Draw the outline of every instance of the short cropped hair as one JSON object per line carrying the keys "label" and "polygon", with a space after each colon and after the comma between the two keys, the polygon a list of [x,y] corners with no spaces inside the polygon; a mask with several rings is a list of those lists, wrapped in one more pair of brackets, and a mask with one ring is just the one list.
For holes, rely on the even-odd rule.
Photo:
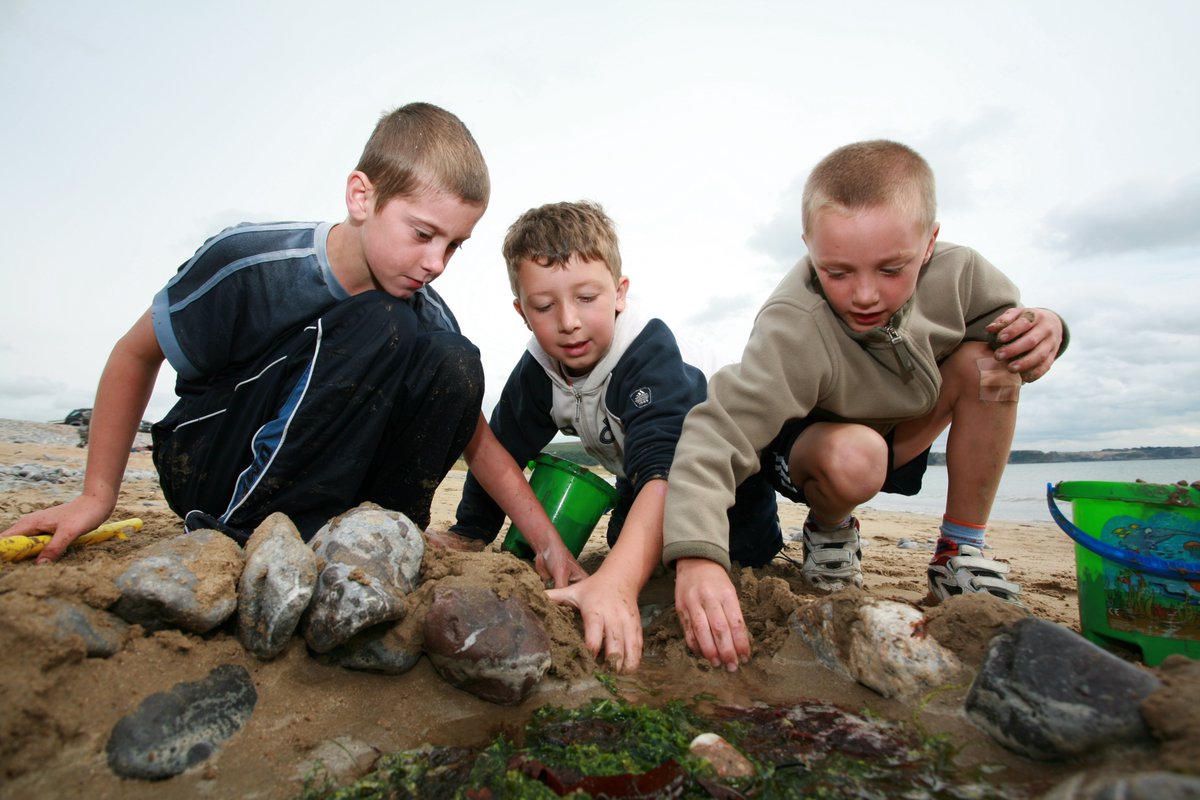
{"label": "short cropped hair", "polygon": [[615,226],[600,204],[587,200],[576,202],[564,202],[549,204],[527,210],[509,227],[502,248],[514,297],[518,295],[518,267],[523,260],[530,260],[544,267],[563,265],[575,254],[585,260],[601,260],[607,265],[615,283],[621,280],[621,260]]}
{"label": "short cropped hair", "polygon": [[802,222],[805,232],[811,231],[819,211],[832,206],[847,210],[858,210],[886,205],[892,205],[913,215],[923,231],[931,232],[936,221],[936,194],[933,172],[926,160],[908,146],[888,140],[873,140],[850,144],[837,149],[820,161],[807,179],[803,194]]}
{"label": "short cropped hair", "polygon": [[452,195],[469,204],[486,207],[490,196],[490,178],[482,153],[468,129],[454,114],[429,103],[418,102],[405,105],[383,115],[366,144],[355,169],[364,173],[373,184],[377,211],[394,197],[410,197],[426,188],[434,188]]}

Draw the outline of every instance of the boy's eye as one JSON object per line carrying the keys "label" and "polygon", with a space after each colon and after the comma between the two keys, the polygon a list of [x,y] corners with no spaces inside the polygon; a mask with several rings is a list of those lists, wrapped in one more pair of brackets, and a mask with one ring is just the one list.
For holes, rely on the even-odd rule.
{"label": "boy's eye", "polygon": [[550,310],[553,304],[538,305],[533,306],[533,310],[538,313],[544,313]]}
{"label": "boy's eye", "polygon": [[596,295],[589,295],[585,296],[580,296],[579,300],[584,303],[588,303],[592,302],[596,299]]}
{"label": "boy's eye", "polygon": [[419,229],[415,229],[415,232],[418,239],[422,241],[428,241],[432,239],[432,234],[426,231]]}

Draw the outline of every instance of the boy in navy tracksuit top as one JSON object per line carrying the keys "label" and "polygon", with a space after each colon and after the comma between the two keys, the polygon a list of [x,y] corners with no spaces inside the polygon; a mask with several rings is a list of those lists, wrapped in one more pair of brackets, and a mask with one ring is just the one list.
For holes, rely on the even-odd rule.
{"label": "boy in navy tracksuit top", "polygon": [[433,492],[460,454],[532,539],[555,541],[538,565],[544,578],[565,586],[575,564],[516,465],[480,417],[484,377],[477,348],[461,334],[451,311],[428,284],[440,275],[484,212],[491,190],[485,161],[470,132],[455,115],[428,103],[411,103],[382,116],[346,184],[347,217],[340,223],[283,223],[237,226],[212,237],[179,271],[112,351],[97,392],[83,493],[70,502],[30,514],[0,535],[53,532],[39,560],[56,560],[74,538],[105,521],[113,511],[134,434],[164,359],[178,371],[178,404],[153,430],[155,461],[167,501],[190,529],[215,528],[242,542],[271,512],[286,512],[307,540],[330,518],[366,500],[406,514],[422,527],[428,523]]}
{"label": "boy in navy tracksuit top", "polygon": [[[603,646],[609,663],[618,670],[634,670],[641,656],[641,627],[636,598],[661,556],[663,512],[669,470],[685,414],[706,396],[706,378],[700,370],[684,361],[670,329],[660,320],[643,318],[627,301],[628,278],[622,276],[614,226],[599,205],[583,202],[552,204],[525,212],[508,230],[503,249],[515,298],[514,307],[535,335],[508,380],[489,424],[496,436],[519,464],[533,458],[558,432],[578,436],[589,454],[616,476],[619,499],[608,526],[608,542],[613,549],[596,574],[580,582],[549,592],[554,600],[575,606],[582,614],[587,645],[595,656]],[[733,558],[749,566],[769,562],[782,546],[773,489],[756,476],[742,485],[729,515],[730,525],[741,533]],[[479,546],[496,538],[506,515],[480,486],[473,473],[469,474],[453,531],[462,546]]]}

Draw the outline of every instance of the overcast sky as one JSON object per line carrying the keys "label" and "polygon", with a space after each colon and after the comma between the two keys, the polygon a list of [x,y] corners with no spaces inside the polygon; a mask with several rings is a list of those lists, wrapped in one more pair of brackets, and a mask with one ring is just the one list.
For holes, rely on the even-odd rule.
{"label": "overcast sky", "polygon": [[[633,299],[722,362],[737,359],[758,306],[802,252],[799,189],[812,164],[841,143],[885,136],[913,145],[931,162],[938,179],[942,239],[975,247],[1018,282],[1026,304],[1055,308],[1071,323],[1071,350],[1047,377],[1023,390],[1016,449],[1079,449],[1200,443],[1200,163],[1196,143],[1200,126],[1200,4],[1193,2],[739,2],[478,2],[75,2],[5,0],[0,5],[0,151],[5,159],[0,205],[6,251],[0,278],[0,417],[48,421],[90,404],[107,352],[175,271],[211,234],[240,221],[343,219],[343,184],[379,114],[407,101],[428,100],[459,114],[480,143],[494,180],[490,209],[437,285],[484,356],[488,411],[529,335],[514,312],[499,248],[505,228],[526,208],[548,202],[586,198],[601,202],[617,222]],[[172,405],[174,376],[166,367],[146,417],[157,419]]]}

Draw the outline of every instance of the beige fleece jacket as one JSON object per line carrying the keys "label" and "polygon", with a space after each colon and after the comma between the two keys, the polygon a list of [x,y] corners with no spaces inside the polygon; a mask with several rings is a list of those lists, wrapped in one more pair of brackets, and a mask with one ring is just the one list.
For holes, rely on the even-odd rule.
{"label": "beige fleece jacket", "polygon": [[816,415],[823,419],[860,422],[886,434],[897,422],[927,414],[936,402],[941,386],[938,364],[966,340],[986,341],[986,326],[1006,309],[1019,305],[1019,291],[1005,275],[970,248],[940,242],[920,275],[914,295],[891,320],[899,340],[883,328],[863,334],[851,331],[827,304],[807,256],[789,271],[759,312],[741,360],[720,370],[709,383],[707,399],[688,413],[673,461],[665,513],[663,562],[668,565],[683,557],[703,557],[730,567],[726,510],[732,505],[736,486],[759,469],[759,455],[788,421]]}

